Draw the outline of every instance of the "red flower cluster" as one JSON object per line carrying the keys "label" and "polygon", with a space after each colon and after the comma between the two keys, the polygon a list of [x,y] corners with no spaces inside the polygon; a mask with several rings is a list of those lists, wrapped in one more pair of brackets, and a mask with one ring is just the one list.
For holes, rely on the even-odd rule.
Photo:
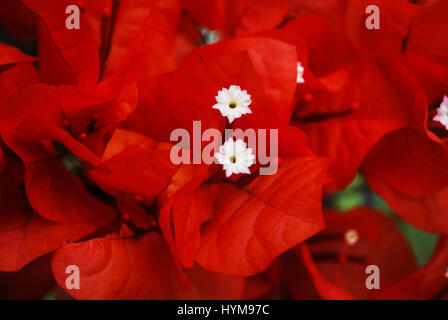
{"label": "red flower cluster", "polygon": [[[0,0],[0,26],[19,46],[37,40],[38,56],[27,55],[12,45],[0,43],[0,272],[0,297],[38,298],[52,286],[54,281],[75,299],[248,299],[252,298],[339,299],[448,299],[448,97],[448,7],[448,1],[376,0],[381,28],[366,28],[368,0],[80,0]],[[172,163],[172,132],[180,128],[195,136],[192,123],[199,120],[203,130],[278,130],[278,154],[273,160],[278,168],[272,176],[259,174],[260,163],[228,176],[221,163]],[[322,205],[326,195],[346,188],[358,172],[402,219],[420,229],[441,235],[429,263],[418,269],[412,249],[393,220],[367,206],[342,214]],[[242,89],[251,110],[226,119],[224,112],[212,106],[227,93],[233,99],[227,108],[238,108],[238,97],[232,96],[232,85]],[[366,267],[374,265],[381,271],[381,288],[373,290],[366,285]],[[67,28],[67,8],[74,4],[80,9],[79,28]],[[74,265],[79,272],[77,281],[69,272]]]}

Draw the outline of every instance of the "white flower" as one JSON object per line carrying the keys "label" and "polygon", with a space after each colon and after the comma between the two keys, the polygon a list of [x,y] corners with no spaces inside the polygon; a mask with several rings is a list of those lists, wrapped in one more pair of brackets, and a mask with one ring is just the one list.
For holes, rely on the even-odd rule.
{"label": "white flower", "polygon": [[301,63],[302,62],[298,62],[297,67],[297,83],[304,83],[305,81],[303,77],[304,73],[304,68]]}
{"label": "white flower", "polygon": [[443,100],[440,106],[437,110],[437,114],[433,119],[434,121],[438,121],[445,126],[445,127],[448,131],[448,96],[444,96]]}
{"label": "white flower", "polygon": [[248,107],[251,103],[251,97],[246,90],[241,90],[240,86],[231,85],[229,89],[224,88],[218,92],[218,96],[215,97],[217,102],[212,108],[217,109],[221,112],[222,116],[227,117],[231,124],[234,120],[234,119],[239,118],[244,114],[252,113],[251,109]]}
{"label": "white flower", "polygon": [[356,230],[352,229],[345,231],[345,233],[344,238],[346,243],[352,246],[353,245],[357,243],[359,239],[359,234]]}
{"label": "white flower", "polygon": [[219,152],[215,153],[215,157],[220,164],[223,165],[223,168],[226,172],[226,177],[228,177],[234,173],[237,174],[242,173],[251,174],[249,168],[254,162],[255,157],[252,153],[252,149],[246,147],[246,144],[243,140],[239,139],[235,142],[233,138],[229,138],[219,149]]}

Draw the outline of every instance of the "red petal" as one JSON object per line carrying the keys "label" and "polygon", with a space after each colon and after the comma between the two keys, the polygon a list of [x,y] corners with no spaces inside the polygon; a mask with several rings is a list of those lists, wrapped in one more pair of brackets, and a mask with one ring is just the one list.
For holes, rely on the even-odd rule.
{"label": "red petal", "polygon": [[443,234],[448,233],[448,187],[427,196],[415,197],[404,194],[395,189],[378,179],[370,177],[368,180],[369,184],[387,203],[396,213],[409,223],[428,232],[439,233]]}
{"label": "red petal", "polygon": [[378,299],[392,299],[396,300],[401,299],[411,300],[436,299],[448,299],[448,280],[447,276],[448,264],[448,238],[444,236],[439,239],[439,240],[437,245],[430,260],[425,266],[404,279],[398,283],[388,286],[382,290],[377,292],[373,292],[371,298]]}
{"label": "red petal", "polygon": [[[139,99],[139,106],[129,119],[126,127],[144,134],[158,141],[170,141],[170,136],[173,130],[183,128],[190,132],[190,137],[193,137],[193,121],[201,121],[202,131],[211,128],[223,130],[225,126],[225,119],[218,110],[211,108],[216,102],[215,97],[222,88],[228,88],[232,85],[239,85],[243,90],[247,90],[252,100],[251,109],[253,113],[249,116],[254,119],[269,121],[275,114],[264,93],[256,72],[246,51],[225,55],[189,64],[183,67],[177,71],[160,75],[154,83],[148,83],[148,87]],[[152,119],[159,119],[150,126],[146,125]]]}
{"label": "red petal", "polygon": [[430,6],[422,7],[418,12],[412,25],[406,49],[406,52],[411,52],[439,63],[448,67],[448,22],[446,18],[448,11],[448,3],[445,1],[438,1]]}
{"label": "red petal", "polygon": [[[311,256],[302,248],[301,254],[312,276],[317,289],[323,298],[342,298],[345,291],[360,299],[367,297],[370,292],[366,287],[365,283],[367,276],[365,270],[368,265],[377,265],[380,269],[381,289],[390,284],[399,281],[417,269],[412,249],[393,221],[381,214],[369,208],[360,208],[344,214],[326,213],[325,218],[328,227],[321,233],[312,238],[307,242]],[[345,231],[354,230],[360,235],[358,241],[351,245],[345,241]],[[341,262],[337,258],[341,256],[345,257],[345,261]]]}
{"label": "red petal", "polygon": [[42,299],[55,283],[51,270],[50,264],[51,258],[51,254],[48,254],[37,259],[17,272],[0,272],[0,299],[5,300],[24,300],[31,299],[35,300]]}
{"label": "red petal", "polygon": [[27,195],[32,206],[42,216],[52,221],[64,223],[71,223],[75,222],[98,227],[103,226],[107,226],[113,222],[116,214],[113,208],[105,204],[89,193],[85,186],[82,185],[80,181],[66,170],[58,158],[50,158],[43,161],[38,161],[26,164],[25,184]]}
{"label": "red petal", "polygon": [[371,178],[383,183],[405,195],[416,196],[424,196],[440,190],[444,188],[448,185],[448,149],[445,144],[431,133],[422,129],[410,127],[391,133],[383,138],[378,144],[374,146],[365,161],[364,170],[369,180]]}
{"label": "red petal", "polygon": [[321,215],[321,191],[324,175],[328,162],[321,159],[315,158],[298,158],[286,160],[275,175],[259,177],[244,190],[240,190],[230,184],[221,184],[209,186],[211,194],[215,196],[213,218],[202,230],[201,245],[196,260],[204,267],[210,270],[237,275],[252,275],[265,269],[276,256],[311,236],[322,229],[324,225]]}
{"label": "red petal", "polygon": [[112,47],[107,62],[106,76],[117,70],[125,64],[138,68],[140,73],[158,73],[175,69],[174,44],[174,34],[180,13],[179,6],[175,0],[152,1],[132,0],[122,4],[122,8],[114,31]]}
{"label": "red petal", "polygon": [[175,174],[177,167],[173,165],[170,159],[170,150],[163,146],[158,146],[155,142],[148,138],[138,134],[121,130],[117,130],[114,134],[107,147],[104,157],[104,162],[96,168],[90,171],[91,176],[95,182],[104,187],[131,194],[132,196],[139,195],[147,200],[152,201],[161,192],[166,188],[171,177]]}
{"label": "red petal", "polygon": [[[150,233],[138,238],[116,239],[110,239],[100,238],[88,241],[64,246],[53,255],[52,268],[57,282],[66,292],[79,299],[160,299],[165,295],[172,272],[172,262],[167,245],[158,233]],[[65,283],[68,276],[65,272],[68,265],[76,265],[80,272],[80,290],[67,290]]]}
{"label": "red petal", "polygon": [[[343,286],[339,286],[333,283],[327,279],[319,272],[319,270],[314,263],[310,252],[306,245],[302,244],[304,245],[299,246],[297,251],[301,256],[303,263],[308,270],[309,274],[310,275],[318,294],[324,299],[329,300],[352,300],[356,297],[346,290]],[[310,298],[309,294],[314,293],[311,288],[308,288],[305,298]],[[293,293],[295,288],[292,288]]]}
{"label": "red petal", "polygon": [[261,81],[262,85],[267,97],[281,120],[289,121],[292,111],[294,94],[296,86],[297,72],[297,59],[295,49],[293,46],[277,40],[261,37],[248,37],[246,38],[235,38],[219,42],[216,44],[200,47],[189,54],[184,60],[183,64],[189,64],[200,59],[211,59],[223,55],[234,53],[241,51],[247,51],[249,57]]}
{"label": "red petal", "polygon": [[323,93],[323,100],[316,98],[316,104],[334,104],[349,105],[355,102],[360,106],[347,114],[325,115],[317,116],[317,119],[311,118],[299,119],[298,125],[307,135],[311,149],[319,155],[329,157],[334,157],[329,171],[334,181],[329,187],[330,192],[343,188],[349,184],[370,148],[386,134],[392,131],[406,127],[411,123],[419,122],[423,126],[426,114],[426,101],[423,93],[418,84],[402,66],[397,63],[384,63],[374,64],[364,61],[358,61],[349,68],[349,85],[343,90],[335,95],[331,93]]}
{"label": "red petal", "polygon": [[224,28],[225,24],[226,2],[227,1],[221,0],[210,1],[206,0],[179,0],[180,3],[185,10],[187,10],[194,20],[196,22],[202,26],[208,28],[212,30]]}
{"label": "red petal", "polygon": [[[76,136],[86,131],[90,121],[94,120],[95,131],[108,125],[120,123],[126,119],[129,114],[133,112],[137,104],[138,96],[138,90],[135,83],[131,83],[123,87],[113,86],[109,88],[104,86],[104,81],[101,86],[94,92],[83,90],[76,87],[66,86],[57,87],[60,98],[61,109],[64,114],[65,119],[69,120],[72,133]],[[113,90],[113,94],[108,93]]]}
{"label": "red petal", "polygon": [[[390,1],[386,0],[380,0],[373,3],[367,0],[351,0],[348,6],[345,19],[347,36],[351,41],[354,46],[364,54],[377,58],[385,58],[399,55],[403,48],[403,42],[408,35],[412,20],[418,8],[419,7],[405,0]],[[366,8],[374,3],[379,9],[380,28],[371,30],[366,27],[366,21],[370,14],[365,13]]]}
{"label": "red petal", "polygon": [[432,105],[441,99],[441,97],[448,92],[448,66],[444,66],[432,60],[418,56],[413,53],[404,53],[401,58],[403,63],[406,67],[418,80],[421,86],[424,90],[427,96],[428,101],[428,105]]}
{"label": "red petal", "polygon": [[86,147],[72,137],[63,125],[63,115],[60,103],[60,97],[55,87],[42,84],[36,84],[36,85],[28,87],[10,96],[1,109],[0,126],[1,124],[3,137],[10,148],[20,156],[24,162],[30,162],[44,159],[54,155],[48,147],[48,142],[56,141],[61,143],[69,149],[73,154],[86,161],[92,164],[97,164],[100,160]]}
{"label": "red petal", "polygon": [[75,84],[87,88],[95,84],[98,80],[99,70],[98,50],[95,45],[92,33],[89,25],[82,15],[80,17],[80,30],[74,29],[70,30],[66,28],[65,23],[68,16],[65,12],[67,6],[71,4],[70,2],[54,0],[23,0],[22,2],[40,18],[39,29],[39,63],[43,81],[54,84]]}
{"label": "red petal", "polygon": [[218,0],[213,2],[201,0],[182,0],[181,4],[191,15],[194,22],[209,29],[218,29],[226,36],[231,36],[236,35],[238,36],[251,34],[278,26],[283,20],[287,13],[288,5],[286,0],[282,0],[274,2],[267,0],[234,0],[228,1]]}
{"label": "red petal", "polygon": [[7,45],[3,43],[0,43],[0,66],[1,66],[18,63],[23,62],[33,62],[37,59],[35,58],[27,55],[23,53],[18,49],[12,46]]}
{"label": "red petal", "polygon": [[206,221],[210,219],[213,211],[214,198],[207,188],[201,188],[193,193],[183,194],[181,193],[175,196],[170,209],[170,220],[174,229],[174,244],[176,249],[175,253],[184,267],[189,268],[193,268],[196,254],[200,246],[201,237],[200,232],[201,225]]}
{"label": "red petal", "polygon": [[0,270],[5,271],[17,271],[33,260],[47,253],[54,251],[67,241],[74,241],[94,231],[94,227],[87,225],[82,225],[73,220],[63,224],[54,223],[44,219],[33,210],[29,204],[20,186],[21,182],[20,180],[21,172],[20,165],[8,160],[7,167],[2,178],[3,185],[1,189],[0,208]]}
{"label": "red petal", "polygon": [[[345,36],[344,26],[342,22],[344,13],[335,6],[329,9],[329,12],[324,12],[323,17],[319,16],[299,13],[300,18],[287,23],[283,28],[270,31],[274,37],[295,45],[297,48],[297,53],[303,65],[309,64],[312,73],[319,77],[333,73],[347,66],[349,62],[353,60],[355,53]],[[301,86],[308,84],[307,73],[307,69],[305,69],[305,84],[301,84]],[[315,2],[306,2],[311,5]]]}
{"label": "red petal", "polygon": [[0,106],[4,103],[9,96],[13,94],[17,91],[27,86],[34,84],[38,82],[38,74],[36,69],[33,64],[27,63],[23,63],[15,66],[5,71],[0,73]]}
{"label": "red petal", "polygon": [[[254,0],[250,1],[230,0],[228,2],[226,22],[233,22],[232,24],[228,23],[227,26],[228,31],[237,36],[252,34],[260,31],[274,28],[280,25],[286,15],[288,7],[288,4],[286,0],[279,0],[274,2],[269,0]],[[232,17],[237,17],[236,23],[234,18]]]}
{"label": "red petal", "polygon": [[197,265],[195,267],[185,271],[191,283],[191,289],[181,288],[175,280],[167,294],[166,299],[174,299],[178,300],[193,299],[209,300],[222,299],[237,300],[242,299],[243,293],[246,283],[246,279],[242,277],[227,275],[206,270]]}
{"label": "red petal", "polygon": [[156,146],[156,142],[149,138],[140,134],[134,132],[118,129],[114,133],[112,137],[109,141],[103,155],[103,162],[109,159],[123,151],[129,146],[137,146],[147,150],[153,150]]}

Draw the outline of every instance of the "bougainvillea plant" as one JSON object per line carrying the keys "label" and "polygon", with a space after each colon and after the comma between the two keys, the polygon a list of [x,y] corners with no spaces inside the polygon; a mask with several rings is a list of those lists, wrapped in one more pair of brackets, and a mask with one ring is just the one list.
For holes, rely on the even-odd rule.
{"label": "bougainvillea plant", "polygon": [[10,299],[448,299],[448,2],[444,0],[411,1],[321,0],[0,0],[0,299]]}

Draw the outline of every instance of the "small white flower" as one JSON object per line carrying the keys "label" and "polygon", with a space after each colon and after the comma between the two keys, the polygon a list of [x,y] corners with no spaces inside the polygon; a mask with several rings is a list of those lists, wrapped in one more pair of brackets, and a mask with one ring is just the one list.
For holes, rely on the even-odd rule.
{"label": "small white flower", "polygon": [[437,110],[437,114],[433,119],[434,121],[438,121],[445,126],[445,127],[448,131],[448,96],[444,96],[443,100],[440,106]]}
{"label": "small white flower", "polygon": [[239,118],[244,114],[248,114],[253,113],[249,107],[251,103],[251,97],[246,90],[241,90],[240,86],[232,85],[228,89],[224,88],[218,92],[218,96],[215,97],[217,102],[212,108],[217,109],[221,112],[222,116],[227,117],[231,124],[234,120],[234,119]]}
{"label": "small white flower", "polygon": [[215,153],[215,157],[220,164],[223,165],[223,168],[226,172],[226,177],[228,177],[234,173],[237,174],[242,173],[251,174],[249,168],[254,162],[255,157],[252,153],[252,149],[246,147],[246,144],[243,140],[239,139],[235,142],[233,138],[229,138],[221,147],[220,145],[219,152]]}
{"label": "small white flower", "polygon": [[297,83],[304,83],[305,81],[303,77],[304,73],[304,68],[301,63],[302,62],[298,62],[297,67]]}
{"label": "small white flower", "polygon": [[356,230],[352,229],[346,231],[344,236],[345,240],[345,242],[351,246],[357,243],[359,239],[359,234]]}

